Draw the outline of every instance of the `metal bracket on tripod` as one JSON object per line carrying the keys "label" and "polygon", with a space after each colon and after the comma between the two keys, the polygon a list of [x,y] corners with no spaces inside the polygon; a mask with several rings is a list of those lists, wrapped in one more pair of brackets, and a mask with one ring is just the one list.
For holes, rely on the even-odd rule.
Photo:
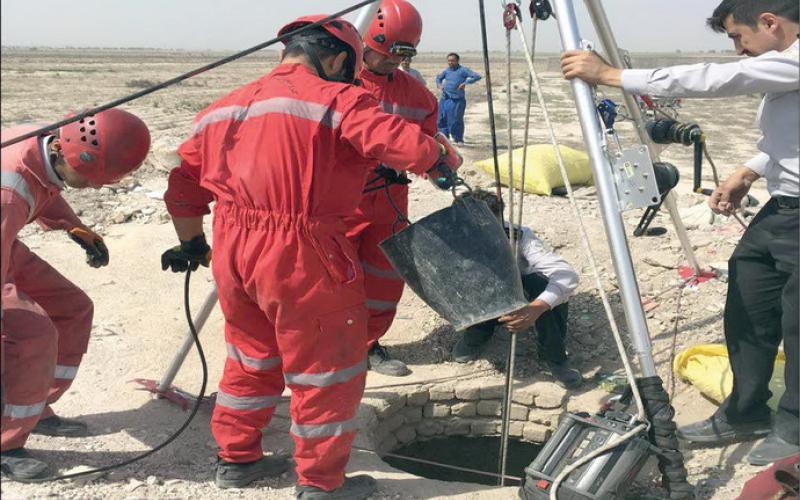
{"label": "metal bracket on tripod", "polygon": [[611,159],[612,169],[617,190],[619,205],[621,211],[647,207],[659,203],[661,199],[655,177],[653,164],[650,158],[647,146],[642,145],[636,148],[626,149],[615,153]]}

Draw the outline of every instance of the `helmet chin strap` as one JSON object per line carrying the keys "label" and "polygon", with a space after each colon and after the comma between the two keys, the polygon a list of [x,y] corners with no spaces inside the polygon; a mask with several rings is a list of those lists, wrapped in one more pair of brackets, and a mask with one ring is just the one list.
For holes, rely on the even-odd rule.
{"label": "helmet chin strap", "polygon": [[330,78],[327,74],[322,66],[321,62],[316,52],[309,43],[304,40],[300,39],[294,41],[303,51],[308,59],[312,64],[315,68],[317,72],[320,77],[326,80],[330,80]]}
{"label": "helmet chin strap", "polygon": [[61,144],[57,136],[54,134],[47,145],[47,151],[49,162],[53,172],[62,183],[64,182],[64,178],[56,167],[59,161],[63,156]]}
{"label": "helmet chin strap", "polygon": [[348,83],[352,83],[353,79],[348,79],[341,75],[331,76],[326,73],[323,67],[320,58],[309,42],[301,38],[292,42],[295,43],[301,48],[321,78],[328,81]]}

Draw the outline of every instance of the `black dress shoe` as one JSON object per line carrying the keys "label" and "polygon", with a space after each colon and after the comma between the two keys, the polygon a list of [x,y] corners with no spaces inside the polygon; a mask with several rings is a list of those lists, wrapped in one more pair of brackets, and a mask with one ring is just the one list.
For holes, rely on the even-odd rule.
{"label": "black dress shoe", "polygon": [[796,454],[800,453],[800,446],[788,442],[784,440],[776,434],[772,433],[766,438],[755,446],[746,457],[746,461],[752,465],[762,466],[770,464]]}
{"label": "black dress shoe", "polygon": [[692,424],[678,428],[677,433],[677,437],[685,441],[714,444],[721,444],[733,441],[746,441],[758,439],[765,436],[771,432],[771,422],[767,420],[743,424],[731,424],[715,416],[713,416],[705,420]]}

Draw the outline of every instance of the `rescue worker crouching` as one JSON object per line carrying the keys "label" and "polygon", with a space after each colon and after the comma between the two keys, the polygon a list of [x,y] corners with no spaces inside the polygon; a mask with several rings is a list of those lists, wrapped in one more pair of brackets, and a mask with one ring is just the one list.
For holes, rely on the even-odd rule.
{"label": "rescue worker crouching", "polygon": [[[374,170],[367,173],[369,178],[387,183],[386,189],[376,189],[371,181],[366,182],[369,192],[365,194],[356,212],[346,219],[348,238],[356,249],[364,274],[368,313],[369,369],[383,375],[404,376],[411,373],[405,363],[390,356],[388,350],[379,343],[392,324],[405,284],[388,261],[378,244],[405,226],[397,211],[407,220],[409,180],[405,174],[396,175],[396,171],[379,164]],[[437,133],[438,102],[435,96],[411,75],[398,69],[403,59],[414,55],[422,33],[422,19],[415,7],[405,0],[386,0],[382,4],[364,38],[364,67],[359,74],[361,85],[380,102],[382,109],[420,126],[424,133],[433,136]],[[391,178],[379,179],[381,171],[391,174]]]}
{"label": "rescue worker crouching", "polygon": [[[62,229],[87,252],[87,264],[93,267],[106,266],[109,261],[109,254],[102,238],[84,225],[60,194],[65,187],[83,188],[115,183],[134,170],[144,161],[150,147],[150,136],[146,125],[136,116],[118,109],[110,109],[64,126],[53,133],[24,140],[3,150],[3,160],[0,172],[0,217],[2,221],[0,248],[2,291],[2,419],[1,452],[3,476],[16,480],[30,480],[48,476],[49,464],[30,456],[24,447],[30,433],[69,437],[86,436],[88,427],[82,422],[57,416],[51,407],[69,388],[76,375],[83,355],[87,351],[93,316],[93,303],[88,296],[17,239],[18,232],[27,224],[35,220],[46,230]],[[20,126],[1,131],[3,141],[34,130],[35,126]]]}
{"label": "rescue worker crouching", "polygon": [[[338,18],[287,39],[282,62],[268,74],[228,94],[196,115],[191,137],[178,148],[182,161],[171,173],[165,199],[182,246],[167,251],[161,260],[165,268],[208,264],[202,220],[215,200],[213,225],[214,275],[224,316],[228,354],[212,419],[212,431],[220,449],[216,480],[219,487],[241,487],[263,477],[282,473],[288,466],[284,457],[264,457],[260,432],[268,423],[286,385],[292,390],[290,432],[294,440],[298,498],[367,498],[375,489],[375,480],[365,475],[346,478],[344,473],[358,425],[356,411],[364,389],[367,363],[367,320],[362,269],[356,252],[347,239],[343,218],[357,209],[368,170],[379,162],[421,174],[444,165],[454,171],[459,165],[453,151],[422,132],[418,126],[381,111],[376,100],[366,91],[350,84],[359,73],[363,56],[362,38],[351,24]],[[325,18],[321,15],[303,17],[280,29],[280,36]]]}
{"label": "rescue worker crouching", "polygon": [[[583,382],[582,375],[578,370],[570,366],[565,345],[568,328],[568,300],[578,285],[579,278],[572,266],[552,250],[528,227],[519,227],[515,225],[514,229],[519,253],[518,263],[525,296],[531,302],[525,308],[492,320],[467,328],[453,347],[452,356],[456,362],[464,363],[476,360],[484,346],[492,338],[496,326],[503,325],[513,334],[525,333],[535,327],[541,370],[551,374],[557,384],[567,389],[577,389]],[[461,194],[458,198],[471,197],[483,201],[503,224],[506,234],[510,234],[509,224],[502,220],[504,208],[503,200],[493,193],[480,189]]]}

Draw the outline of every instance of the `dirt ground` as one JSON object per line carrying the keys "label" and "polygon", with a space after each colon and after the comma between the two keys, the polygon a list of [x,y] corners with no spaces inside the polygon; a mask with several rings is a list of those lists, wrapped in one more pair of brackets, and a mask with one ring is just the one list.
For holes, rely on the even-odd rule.
{"label": "dirt ground", "polygon": [[[65,471],[81,466],[95,467],[126,459],[163,441],[186,415],[165,401],[156,400],[129,381],[139,377],[159,379],[187,332],[182,310],[182,276],[159,272],[159,255],[177,241],[161,200],[169,169],[175,165],[174,150],[188,132],[192,115],[226,92],[263,74],[276,62],[276,54],[267,52],[201,75],[171,89],[142,98],[126,106],[151,126],[154,148],[144,167],[122,184],[95,191],[68,191],[64,194],[86,223],[105,236],[112,256],[109,267],[97,270],[85,266],[83,252],[61,233],[44,233],[32,225],[24,230],[22,240],[93,297],[96,311],[92,342],[73,387],[55,407],[61,415],[84,418],[94,435],[77,440],[35,437],[28,442],[34,453]],[[125,95],[213,60],[218,55],[166,51],[2,49],[2,127],[29,121],[52,121],[64,113]],[[670,363],[673,353],[694,344],[722,342],[722,316],[726,284],[718,279],[679,291],[676,267],[685,261],[668,217],[661,213],[653,224],[669,229],[663,237],[628,238],[643,297],[653,304],[647,315],[658,370],[673,395],[679,425],[707,417],[715,408],[695,390],[672,377]],[[222,492],[213,486],[214,442],[209,432],[210,409],[205,407],[179,440],[153,457],[95,480],[26,485],[2,481],[3,498],[291,498],[294,478],[291,474],[258,484],[255,488]],[[566,198],[525,196],[524,221],[576,267],[583,281],[572,299],[568,347],[573,362],[589,381],[570,396],[569,410],[593,410],[604,393],[591,378],[620,371],[621,367]],[[456,333],[408,290],[385,342],[395,356],[408,362],[415,374],[403,381],[369,374],[367,394],[375,396],[383,384],[418,383],[435,377],[465,375],[484,369],[503,372],[507,338],[497,335],[481,360],[463,366],[448,360]],[[759,95],[735,99],[683,101],[682,119],[699,122],[709,137],[709,147],[723,177],[754,154],[759,133],[754,123]],[[677,191],[697,256],[704,266],[724,264],[742,232],[734,220],[710,225],[700,197],[691,193],[691,150],[675,145],[662,155],[680,168],[683,179]],[[356,451],[347,472],[373,474],[381,481],[377,498],[515,498],[515,490],[421,479],[391,468],[372,453]],[[753,442],[723,448],[686,450],[687,465],[700,499],[733,499],[745,481],[760,469],[741,463]],[[472,164],[491,155],[485,86],[480,82],[469,87],[464,177],[474,186],[490,187],[494,180]],[[568,85],[542,60],[542,86],[556,131],[563,144],[582,149],[580,130]],[[624,327],[614,275],[593,188],[581,188],[577,197],[620,324]],[[209,391],[215,391],[225,354],[220,313],[215,310],[202,334],[210,368]],[[412,220],[450,204],[450,194],[436,191],[426,182],[413,182],[410,200]],[[521,144],[528,69],[517,57],[512,65],[515,142]],[[505,149],[505,73],[503,56],[498,53],[492,63],[499,142]],[[519,341],[516,376],[521,380],[539,376],[534,341],[526,336]],[[292,446],[285,418],[276,418],[265,433],[264,446],[268,452],[288,451]],[[201,373],[193,352],[176,378],[177,386],[196,393]],[[445,66],[442,55],[421,55],[415,64],[433,89],[434,75]],[[213,285],[208,270],[196,274],[191,293],[196,309]],[[540,112],[534,105],[530,143],[549,143]],[[483,74],[478,55],[466,55],[462,63]],[[642,211],[636,210],[624,214],[630,234]],[[623,142],[633,144],[630,124],[619,124]],[[764,185],[753,193],[766,202]],[[710,171],[703,182],[710,187]]]}

